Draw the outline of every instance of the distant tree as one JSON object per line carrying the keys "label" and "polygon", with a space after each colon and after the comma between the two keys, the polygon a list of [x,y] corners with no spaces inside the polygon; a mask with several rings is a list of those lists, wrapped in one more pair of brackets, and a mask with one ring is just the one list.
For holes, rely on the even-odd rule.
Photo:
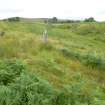
{"label": "distant tree", "polygon": [[12,20],[12,18],[8,18],[8,21],[11,22]]}
{"label": "distant tree", "polygon": [[95,19],[92,17],[88,18],[87,18],[83,21],[86,22],[95,22]]}
{"label": "distant tree", "polygon": [[78,23],[82,21],[80,20],[74,20],[64,19],[66,20],[60,20],[56,22],[58,23]]}
{"label": "distant tree", "polygon": [[57,20],[57,17],[53,17],[52,20],[55,22],[57,22],[58,18]]}
{"label": "distant tree", "polygon": [[47,23],[47,20],[44,20],[44,23]]}
{"label": "distant tree", "polygon": [[20,18],[19,17],[15,17],[15,21],[20,21]]}
{"label": "distant tree", "polygon": [[54,17],[51,19],[53,23],[57,23],[58,20],[57,17]]}
{"label": "distant tree", "polygon": [[18,17],[11,17],[13,18],[8,18],[8,20],[9,22],[20,21],[20,18]]}

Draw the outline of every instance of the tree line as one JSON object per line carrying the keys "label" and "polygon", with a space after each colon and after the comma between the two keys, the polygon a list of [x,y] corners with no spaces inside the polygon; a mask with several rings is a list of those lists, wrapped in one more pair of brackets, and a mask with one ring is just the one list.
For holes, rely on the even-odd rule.
{"label": "tree line", "polygon": [[55,17],[45,20],[45,23],[49,22],[52,23],[71,23],[84,22],[96,22],[96,20],[92,17],[87,18],[83,20],[68,20],[70,19],[61,20],[56,17]]}
{"label": "tree line", "polygon": [[12,18],[4,19],[3,21],[16,22],[20,21],[20,18],[18,17],[10,17]]}

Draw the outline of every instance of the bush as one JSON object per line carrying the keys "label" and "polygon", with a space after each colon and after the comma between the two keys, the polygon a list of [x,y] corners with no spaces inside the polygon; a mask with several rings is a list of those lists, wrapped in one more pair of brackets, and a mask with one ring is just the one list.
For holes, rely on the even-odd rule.
{"label": "bush", "polygon": [[55,92],[54,89],[45,81],[39,78],[34,75],[33,75],[27,71],[23,63],[17,60],[2,60],[4,61],[0,61],[0,83],[1,81],[0,88],[0,105],[53,105],[53,102],[55,95],[54,96]]}
{"label": "bush", "polygon": [[95,22],[95,19],[92,17],[85,19],[84,22]]}
{"label": "bush", "polygon": [[0,96],[3,96],[1,97],[0,98],[0,105],[53,105],[54,96],[54,92],[51,86],[47,83],[46,82],[39,79],[34,75],[24,74],[22,74],[18,79],[17,78],[13,84],[12,82],[10,86],[0,86]]}
{"label": "bush", "polygon": [[26,69],[25,68],[25,67],[20,61],[10,60],[4,60],[2,61],[1,59],[0,64],[0,84],[8,85],[6,84],[13,82],[16,77],[20,76],[21,72]]}
{"label": "bush", "polygon": [[[43,81],[35,76],[35,75],[26,74],[22,74],[20,77],[20,78],[17,79],[14,84],[12,84],[9,88],[11,89],[12,93],[17,93],[16,96],[18,97],[19,101],[14,101],[14,105],[16,105],[16,103],[19,103],[19,105],[52,105],[53,100],[54,96],[54,92],[51,86],[45,81]],[[16,98],[13,99],[16,100]]]}

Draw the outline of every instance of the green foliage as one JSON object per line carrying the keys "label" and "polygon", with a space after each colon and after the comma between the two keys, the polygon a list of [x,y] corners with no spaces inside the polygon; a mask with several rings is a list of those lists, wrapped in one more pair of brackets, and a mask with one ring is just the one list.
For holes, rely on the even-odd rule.
{"label": "green foliage", "polygon": [[[102,98],[103,97],[105,97],[104,91],[103,94],[100,89],[101,88],[97,88],[97,85],[95,88],[95,83],[93,86],[91,83],[89,87],[88,84],[89,86],[88,81],[88,80],[82,76],[80,75],[82,74],[79,74],[75,75],[71,84],[64,87],[64,89],[58,94],[57,99],[57,105],[98,105],[98,102],[100,103],[99,105],[101,105],[102,102],[102,105],[104,105],[105,104],[105,100],[103,99]],[[98,97],[102,97],[100,98]],[[102,94],[99,94],[100,93]]]}
{"label": "green foliage", "polygon": [[105,60],[102,58],[98,57],[93,54],[88,54],[85,56],[84,57],[85,61],[84,59],[84,64],[89,65],[91,65],[92,68],[99,68],[105,70]]}
{"label": "green foliage", "polygon": [[62,49],[61,50],[62,53],[65,57],[70,58],[68,57],[75,59],[80,59],[80,55],[79,54],[69,50],[70,49],[64,48]]}
{"label": "green foliage", "polygon": [[58,20],[57,17],[53,17],[52,19],[48,19],[48,22],[55,23],[57,23]]}
{"label": "green foliage", "polygon": [[[1,61],[0,66],[0,70],[3,69],[4,73],[5,74],[0,74],[1,83],[2,81],[3,83],[4,84],[0,84],[0,105],[50,105],[54,104],[52,102],[54,98],[54,92],[51,86],[45,81],[40,79],[34,75],[31,74],[27,71],[22,71],[27,69],[23,67],[25,66],[24,65],[18,61],[12,61],[8,60],[6,61]],[[6,84],[9,83],[8,85]],[[6,72],[8,73],[5,73]]]}
{"label": "green foliage", "polygon": [[53,46],[48,42],[49,43],[41,43],[39,47],[39,50],[48,50],[49,51],[54,50]]}
{"label": "green foliage", "polygon": [[8,21],[11,22],[16,22],[20,21],[20,18],[18,17],[14,17],[12,18],[8,18]]}
{"label": "green foliage", "polygon": [[[53,90],[51,86],[49,86],[49,84],[44,81],[43,81],[39,79],[34,75],[27,74],[23,74],[20,76],[21,77],[17,79],[14,84],[12,84],[10,88],[15,92],[13,93],[18,93],[16,94],[20,96],[18,96],[20,101],[19,104],[24,105],[52,105],[52,101],[54,97],[53,94],[54,96]],[[16,104],[15,102],[14,105]]]}
{"label": "green foliage", "polygon": [[63,49],[61,49],[62,54],[66,57],[69,58],[76,59],[80,61],[82,63],[93,68],[98,68],[102,70],[105,70],[105,59],[104,59],[100,57],[98,57],[94,54],[90,54],[82,55],[78,53],[71,51],[65,48]]}
{"label": "green foliage", "polygon": [[85,19],[84,22],[95,22],[95,19],[92,17]]}
{"label": "green foliage", "polygon": [[13,82],[15,78],[19,76],[21,72],[25,69],[24,65],[22,65],[20,61],[17,61],[17,62],[14,60],[6,60],[2,61],[1,59],[0,64],[0,84],[9,85],[7,84]]}
{"label": "green foliage", "polygon": [[[12,79],[11,79],[8,85],[2,84],[0,84],[0,105],[104,105],[105,103],[103,96],[104,98],[105,96],[104,89],[102,89],[98,87],[94,84],[94,85],[85,78],[80,74],[79,74],[72,76],[73,80],[70,84],[64,86],[64,88],[58,91],[55,90],[49,83],[44,80],[41,79],[37,76],[33,74],[26,70],[26,68],[22,62],[15,60],[6,60],[4,61],[0,61],[0,70],[2,69],[5,71],[3,72],[8,71],[11,69],[11,72],[8,74],[12,76],[8,78],[12,78],[13,73],[15,76],[14,82]],[[0,78],[7,79],[7,74],[5,77],[0,77]],[[89,83],[90,85],[91,86],[87,87]]]}
{"label": "green foliage", "polygon": [[78,27],[76,32],[79,34],[84,35],[90,34],[94,34],[99,33],[96,26],[92,24],[84,24],[82,25],[81,25]]}
{"label": "green foliage", "polygon": [[65,29],[70,29],[72,27],[70,26],[72,25],[68,24],[64,23],[66,24],[60,24],[53,26],[54,28]]}

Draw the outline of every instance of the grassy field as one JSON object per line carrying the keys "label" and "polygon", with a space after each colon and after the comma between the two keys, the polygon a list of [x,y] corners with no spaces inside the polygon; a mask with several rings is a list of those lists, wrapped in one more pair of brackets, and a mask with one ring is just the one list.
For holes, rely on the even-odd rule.
{"label": "grassy field", "polygon": [[[0,57],[1,61],[0,66],[0,95],[1,105],[105,105],[105,23],[82,23],[60,24],[46,24],[42,22],[29,23],[25,22],[0,22],[0,31],[5,31],[5,35],[0,37]],[[46,27],[48,31],[48,43],[43,43],[42,34]],[[31,86],[34,83],[39,84],[37,85]],[[16,92],[16,98],[13,98],[15,94]],[[38,91],[34,90],[39,87]],[[30,85],[30,89],[26,89]],[[18,92],[20,88],[21,92]]]}

